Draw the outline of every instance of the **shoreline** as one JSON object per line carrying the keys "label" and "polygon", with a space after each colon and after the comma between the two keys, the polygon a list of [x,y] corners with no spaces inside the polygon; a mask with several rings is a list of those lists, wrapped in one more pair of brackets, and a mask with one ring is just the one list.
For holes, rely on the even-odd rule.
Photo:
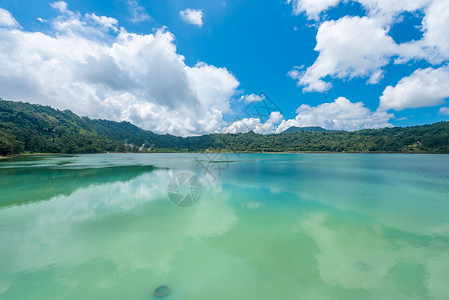
{"label": "shoreline", "polygon": [[36,156],[53,155],[66,155],[63,153],[23,153],[19,154],[15,154],[8,156],[4,156],[0,155],[0,160],[2,160],[14,158],[21,157],[32,156]]}
{"label": "shoreline", "polygon": [[316,151],[300,151],[296,152],[292,151],[278,152],[263,152],[250,151],[246,152],[114,152],[92,153],[33,153],[16,154],[8,156],[0,156],[0,161],[19,157],[36,156],[47,156],[70,155],[75,155],[98,154],[214,154],[218,153],[225,154],[425,154],[444,155],[448,155],[449,153],[420,152],[382,152],[378,151],[374,152],[338,152]]}

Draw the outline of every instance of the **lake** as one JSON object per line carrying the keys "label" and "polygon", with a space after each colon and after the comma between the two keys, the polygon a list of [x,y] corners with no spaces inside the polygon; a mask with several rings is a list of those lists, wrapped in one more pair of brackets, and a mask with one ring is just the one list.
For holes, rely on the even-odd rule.
{"label": "lake", "polygon": [[24,157],[0,161],[0,299],[158,299],[152,293],[158,286],[167,285],[171,291],[162,299],[449,299],[449,155],[363,154],[98,154]]}

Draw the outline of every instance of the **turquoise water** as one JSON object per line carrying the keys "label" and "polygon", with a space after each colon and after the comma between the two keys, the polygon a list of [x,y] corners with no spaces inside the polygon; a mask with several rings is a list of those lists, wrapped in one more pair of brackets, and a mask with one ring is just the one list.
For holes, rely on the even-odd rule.
{"label": "turquoise water", "polygon": [[[161,285],[170,286],[170,293],[164,299],[449,299],[449,155],[338,154],[100,154],[92,155],[28,157],[0,162],[0,299],[154,299],[153,290]],[[172,194],[193,196],[192,206],[180,207],[170,200],[168,186]],[[194,195],[188,185],[173,191],[181,177],[200,183]]]}

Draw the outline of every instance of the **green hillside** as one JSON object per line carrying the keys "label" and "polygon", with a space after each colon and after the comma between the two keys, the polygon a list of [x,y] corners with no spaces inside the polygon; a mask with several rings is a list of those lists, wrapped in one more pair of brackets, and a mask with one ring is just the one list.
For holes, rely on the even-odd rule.
{"label": "green hillside", "polygon": [[19,102],[0,100],[0,155],[9,155],[27,152],[50,153],[99,153],[108,151],[115,152],[139,152],[143,151],[160,152],[203,152],[207,151],[228,152],[371,152],[408,152],[449,153],[449,122],[441,122],[429,125],[402,128],[398,127],[393,128],[362,130],[353,132],[331,131],[316,127],[310,127],[279,134],[261,135],[253,132],[234,134],[211,134],[202,136],[182,138],[171,135],[160,135],[140,128],[128,122],[117,122],[105,120],[96,120],[85,117],[80,117],[68,110],[61,111],[50,107]]}
{"label": "green hillside", "polygon": [[[0,155],[20,153],[24,151],[35,152],[64,153],[95,153],[107,151],[128,151],[132,148],[129,144],[135,141],[140,141],[148,132],[144,131],[129,123],[125,122],[120,123],[100,120],[92,120],[88,118],[81,118],[69,110],[59,111],[48,106],[34,105],[26,103],[0,100]],[[133,141],[125,142],[128,137]]]}
{"label": "green hillside", "polygon": [[294,126],[290,127],[281,133],[289,133],[301,131],[305,131],[322,132],[326,132],[331,131],[326,129],[325,129],[321,127],[316,126],[306,127],[297,127]]}

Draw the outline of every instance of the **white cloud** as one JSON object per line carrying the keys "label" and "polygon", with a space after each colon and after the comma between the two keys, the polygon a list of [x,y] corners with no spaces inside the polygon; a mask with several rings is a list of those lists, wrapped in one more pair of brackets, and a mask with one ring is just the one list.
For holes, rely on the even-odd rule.
{"label": "white cloud", "polygon": [[[293,5],[293,12],[297,14],[304,13],[311,19],[319,20],[323,13],[341,2],[359,2],[365,10],[367,16],[361,17],[352,17],[346,16],[334,21],[317,22],[319,29],[316,37],[317,43],[315,50],[320,53],[314,64],[305,71],[294,69],[287,74],[298,82],[298,86],[303,86],[303,92],[324,92],[332,88],[332,79],[368,78],[367,84],[377,84],[384,76],[383,67],[389,64],[394,57],[394,64],[402,64],[414,60],[424,60],[433,65],[437,66],[449,60],[449,36],[446,31],[449,26],[449,0],[412,0],[408,1],[386,0],[351,0],[343,1],[323,0],[317,1],[305,0],[287,1]],[[390,28],[396,23],[401,21],[400,14],[406,11],[413,13],[418,12],[424,15],[420,29],[423,33],[423,37],[419,40],[396,44],[389,34]],[[442,90],[432,95],[422,96],[422,101],[418,101],[413,93],[399,92],[402,85],[415,78],[406,77],[398,87],[394,96],[396,100],[392,101],[393,94],[384,95],[384,108],[421,107],[428,105],[438,105],[445,94]],[[437,90],[441,83],[421,80],[421,84],[431,85],[422,87],[427,90]],[[385,92],[392,93],[392,87],[388,87]]]}
{"label": "white cloud", "polygon": [[395,63],[404,63],[414,59],[423,59],[432,64],[439,64],[448,60],[449,60],[449,37],[447,33],[447,28],[449,28],[449,2],[444,0],[434,0],[423,10],[424,16],[420,30],[421,29],[423,33],[423,37],[419,40],[400,44],[398,48],[398,53],[399,57],[395,59]]}
{"label": "white cloud", "polygon": [[436,106],[444,103],[444,99],[449,98],[449,66],[445,66],[437,69],[431,68],[419,69],[414,72],[408,77],[403,77],[395,87],[390,86],[386,87],[380,99],[380,109],[389,110],[389,109],[400,110],[408,108],[414,108]]}
{"label": "white cloud", "polygon": [[357,2],[361,4],[369,16],[384,20],[387,23],[393,21],[393,18],[403,11],[407,11],[412,12],[423,8],[433,0],[410,0],[406,1],[396,0],[322,0],[288,0],[287,3],[292,4],[293,9],[293,13],[297,15],[303,13],[307,15],[308,19],[313,19],[318,20],[321,13],[322,13],[336,6],[342,2]]}
{"label": "white cloud", "polygon": [[388,121],[395,116],[384,111],[372,111],[364,106],[363,102],[353,103],[344,97],[340,97],[333,102],[329,103],[324,103],[315,107],[307,105],[301,105],[297,110],[297,115],[294,119],[284,120],[281,112],[272,112],[269,119],[263,124],[259,118],[247,118],[234,122],[222,130],[223,133],[236,133],[253,131],[260,134],[280,133],[293,126],[299,127],[318,126],[326,129],[351,131],[363,129],[380,128],[390,127],[393,125]]}
{"label": "white cloud", "polygon": [[387,36],[387,31],[376,21],[366,17],[345,17],[336,21],[326,21],[320,27],[317,34],[317,43],[315,50],[320,53],[314,64],[303,73],[296,70],[291,71],[289,75],[294,78],[298,79],[298,85],[305,86],[303,90],[307,92],[312,91],[324,92],[330,88],[331,84],[322,80],[327,76],[339,78],[370,77],[370,83],[374,83],[381,78],[382,71],[381,68],[389,63],[389,57],[395,52],[395,43],[391,37]]}
{"label": "white cloud", "polygon": [[15,19],[10,12],[4,9],[0,8],[0,27],[18,27],[19,25],[17,21]]}
{"label": "white cloud", "polygon": [[58,2],[51,3],[50,6],[55,9],[61,12],[61,13],[65,13],[68,12],[67,7],[68,6],[66,2],[64,1],[56,1]]}
{"label": "white cloud", "polygon": [[203,62],[199,62],[193,67],[186,66],[185,69],[189,80],[190,86],[194,88],[200,102],[207,105],[215,103],[220,103],[224,105],[218,108],[228,113],[229,108],[229,104],[226,100],[232,97],[239,83],[234,76],[232,76],[226,68],[218,68],[207,64]]}
{"label": "white cloud", "polygon": [[262,95],[250,94],[251,95],[242,96],[242,99],[246,102],[248,103],[257,102],[263,101],[265,98],[266,97]]}
{"label": "white cloud", "polygon": [[391,0],[358,0],[354,2],[359,2],[367,11],[369,16],[373,18],[380,19],[386,24],[396,21],[395,19],[400,13],[404,11],[413,12],[420,9],[424,8],[432,0],[409,0],[405,1]]}
{"label": "white cloud", "polygon": [[449,115],[449,107],[441,107],[439,111],[439,114],[445,115]]}
{"label": "white cloud", "polygon": [[300,106],[297,111],[298,114],[295,119],[285,120],[279,125],[276,131],[278,133],[282,132],[292,126],[300,127],[317,126],[328,129],[337,130],[343,130],[352,131],[361,129],[380,128],[392,126],[388,121],[394,116],[385,112],[379,111],[374,112],[365,107],[362,102],[353,103],[344,97],[340,97],[333,102],[329,103],[324,103],[315,107],[310,106],[305,104]]}
{"label": "white cloud", "polygon": [[[92,13],[87,13],[83,16],[78,12],[73,12],[69,10],[66,2],[60,1],[50,4],[50,5],[61,13],[58,17],[50,21],[51,25],[58,34],[63,34],[75,36],[76,35],[81,35],[86,37],[86,39],[90,39],[97,38],[102,39],[106,38],[109,30],[118,31],[118,22],[115,18],[103,16],[98,16]],[[47,22],[49,21],[37,18],[41,22]]]}
{"label": "white cloud", "polygon": [[283,117],[280,112],[271,112],[269,119],[265,123],[261,123],[261,120],[258,118],[245,118],[241,120],[234,122],[227,127],[222,130],[223,133],[236,133],[254,131],[255,133],[264,134],[274,133],[277,124],[281,121]]}
{"label": "white cloud", "polygon": [[448,33],[449,23],[449,1],[445,0],[434,0],[431,5],[427,8],[423,22],[424,37],[419,45],[423,48],[425,53],[424,58],[438,63],[449,59],[449,37]]}
{"label": "white cloud", "polygon": [[188,8],[184,10],[179,13],[181,17],[184,22],[188,23],[201,27],[203,24],[202,17],[203,19],[203,11],[201,10],[197,10]]}
{"label": "white cloud", "polygon": [[103,16],[98,16],[92,13],[93,14],[86,14],[86,19],[89,19],[106,28],[112,29],[115,31],[117,31],[118,30],[117,25],[118,27],[118,22],[115,18]]}
{"label": "white cloud", "polygon": [[328,9],[333,6],[337,5],[341,0],[288,0],[287,3],[291,3],[293,7],[293,13],[297,15],[301,14],[301,13],[305,12],[308,18],[309,19],[313,19],[317,20],[322,12]]}
{"label": "white cloud", "polygon": [[151,20],[151,19],[150,15],[148,15],[144,7],[140,6],[137,0],[129,0],[127,1],[128,7],[128,9],[131,15],[131,21],[134,23],[138,23]]}
{"label": "white cloud", "polygon": [[52,22],[54,34],[47,34],[14,29],[0,29],[0,64],[2,68],[0,75],[0,88],[3,99],[22,100],[47,105],[62,109],[70,109],[76,113],[90,117],[129,121],[139,126],[161,133],[170,133],[180,135],[192,135],[220,131],[224,124],[223,113],[229,112],[229,102],[240,82],[225,68],[221,68],[201,63],[191,67],[186,65],[183,56],[177,53],[173,35],[165,29],[159,29],[153,34],[144,35],[131,33],[122,28],[118,31],[107,29],[119,27],[115,19],[67,11]]}

